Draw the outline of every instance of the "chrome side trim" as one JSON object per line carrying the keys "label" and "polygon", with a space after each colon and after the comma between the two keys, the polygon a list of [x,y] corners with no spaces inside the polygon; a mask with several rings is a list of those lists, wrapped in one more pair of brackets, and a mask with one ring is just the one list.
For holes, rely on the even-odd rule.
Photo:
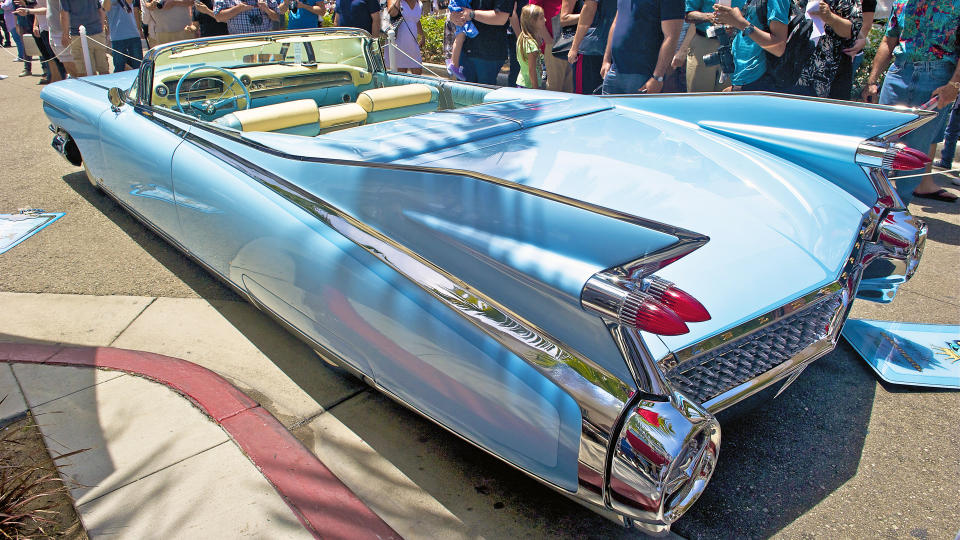
{"label": "chrome side trim", "polygon": [[631,386],[537,327],[464,282],[442,270],[417,254],[309,192],[254,164],[191,133],[186,140],[268,188],[318,219],[402,275],[522,359],[574,398],[580,407],[582,416],[582,436],[578,462],[582,467],[577,495],[602,506],[602,493],[592,492],[590,472],[604,471],[604,463],[598,459],[605,455],[617,418],[634,392]]}

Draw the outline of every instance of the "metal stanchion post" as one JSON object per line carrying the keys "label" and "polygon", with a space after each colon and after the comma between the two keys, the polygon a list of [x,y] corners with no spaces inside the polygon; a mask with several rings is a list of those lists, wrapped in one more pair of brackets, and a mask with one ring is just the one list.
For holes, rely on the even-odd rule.
{"label": "metal stanchion post", "polygon": [[88,41],[85,27],[82,24],[79,29],[83,57],[87,75],[89,76],[95,74],[93,73]]}
{"label": "metal stanchion post", "polygon": [[388,70],[392,71],[396,71],[396,53],[395,49],[396,45],[396,34],[395,29],[391,27],[387,32],[387,50]]}

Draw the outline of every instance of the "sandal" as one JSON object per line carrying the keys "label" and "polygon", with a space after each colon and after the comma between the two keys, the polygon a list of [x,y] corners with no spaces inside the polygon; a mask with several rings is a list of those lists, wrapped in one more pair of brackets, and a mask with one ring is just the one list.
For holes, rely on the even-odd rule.
{"label": "sandal", "polygon": [[959,197],[944,189],[940,189],[936,191],[928,193],[918,193],[914,192],[913,195],[916,198],[928,199],[952,203],[957,201]]}

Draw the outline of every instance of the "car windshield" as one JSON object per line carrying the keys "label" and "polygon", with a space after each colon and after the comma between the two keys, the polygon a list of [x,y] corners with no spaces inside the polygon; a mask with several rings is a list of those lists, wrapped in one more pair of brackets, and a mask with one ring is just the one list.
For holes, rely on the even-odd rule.
{"label": "car windshield", "polygon": [[158,106],[178,109],[189,114],[202,114],[211,103],[219,104],[208,116],[217,116],[229,110],[233,104],[222,102],[226,98],[234,98],[243,109],[250,106],[242,102],[248,98],[255,102],[279,93],[287,93],[354,79],[364,79],[380,67],[379,57],[373,51],[371,37],[361,31],[346,29],[322,29],[306,31],[280,32],[195,41],[174,45],[159,52],[153,61],[151,103]]}

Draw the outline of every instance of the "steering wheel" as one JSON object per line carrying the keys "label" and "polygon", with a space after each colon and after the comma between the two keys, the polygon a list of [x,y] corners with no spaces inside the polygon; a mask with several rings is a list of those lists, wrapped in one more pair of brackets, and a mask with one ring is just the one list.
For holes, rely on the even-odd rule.
{"label": "steering wheel", "polygon": [[227,105],[236,103],[239,96],[235,93],[231,97],[222,98],[234,85],[238,85],[243,91],[245,103],[243,108],[238,110],[249,109],[251,100],[249,90],[239,78],[229,70],[215,66],[198,66],[183,74],[176,85],[175,94],[175,98],[176,104],[181,113],[185,113],[180,98],[181,87],[184,81],[194,72],[200,70],[212,70],[219,71],[229,76],[233,80],[223,89],[223,93],[215,101],[205,100],[201,103],[195,102],[191,102],[189,106],[204,114],[213,115],[218,109]]}

